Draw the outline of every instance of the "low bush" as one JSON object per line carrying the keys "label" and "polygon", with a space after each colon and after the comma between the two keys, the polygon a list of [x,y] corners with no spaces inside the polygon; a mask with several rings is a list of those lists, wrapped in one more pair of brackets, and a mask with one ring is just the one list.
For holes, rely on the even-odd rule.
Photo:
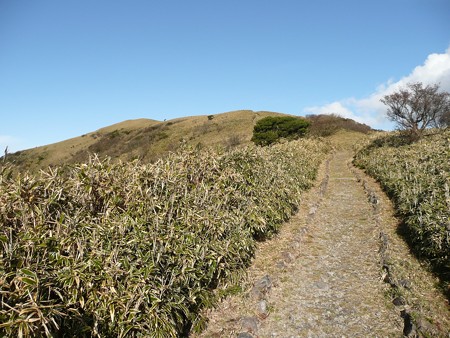
{"label": "low bush", "polygon": [[262,148],[253,147],[220,153],[205,149],[185,149],[153,164],[115,162],[93,158],[89,163],[50,169],[35,175],[28,174],[14,175],[11,166],[1,169],[0,182],[0,336],[135,337],[175,337],[201,330],[205,322],[200,310],[214,304],[220,291],[236,283],[253,256],[256,240],[270,237],[296,209],[301,193],[312,184],[318,167],[329,148],[324,142],[303,140]]}
{"label": "low bush", "polygon": [[[450,130],[439,134],[425,136],[419,141],[415,143],[406,142],[402,134],[396,133],[379,136],[356,154],[355,161],[356,165],[365,169],[367,173],[377,179],[385,190],[393,200],[400,216],[404,221],[408,234],[414,249],[418,254],[430,260],[437,269],[443,269],[450,272],[450,163]],[[450,276],[446,277],[450,280]]]}
{"label": "low bush", "polygon": [[253,136],[251,140],[257,145],[266,146],[276,142],[282,139],[295,140],[305,135],[309,126],[309,122],[302,118],[287,116],[268,116],[258,121],[254,127]]}
{"label": "low bush", "polygon": [[306,115],[307,120],[311,122],[311,125],[309,129],[309,135],[315,136],[324,137],[330,136],[336,133],[340,130],[346,130],[364,133],[366,134],[373,130],[367,125],[360,123],[348,118],[345,118],[335,114],[320,114],[318,115]]}

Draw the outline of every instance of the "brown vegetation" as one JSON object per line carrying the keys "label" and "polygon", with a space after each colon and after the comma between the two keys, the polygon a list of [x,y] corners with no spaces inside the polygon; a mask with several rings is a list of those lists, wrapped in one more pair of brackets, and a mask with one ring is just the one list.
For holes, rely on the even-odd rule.
{"label": "brown vegetation", "polygon": [[334,114],[321,114],[319,115],[308,115],[305,117],[311,121],[311,125],[309,131],[310,135],[324,137],[330,136],[341,130],[356,131],[354,132],[367,133],[373,130],[370,126],[360,123],[348,118],[343,118],[338,115]]}
{"label": "brown vegetation", "polygon": [[238,111],[206,116],[195,116],[175,119],[161,122],[147,119],[129,120],[74,138],[57,143],[18,152],[8,155],[8,162],[13,163],[21,169],[35,170],[65,163],[74,163],[86,161],[94,153],[98,154],[101,158],[106,156],[127,161],[139,158],[145,162],[152,162],[179,148],[181,144],[188,144],[194,146],[208,146],[230,148],[250,144],[254,124],[260,119],[269,116],[283,115],[272,112],[256,112],[248,110]]}
{"label": "brown vegetation", "polygon": [[[139,159],[145,162],[153,162],[176,150],[183,144],[201,147],[208,146],[230,149],[250,144],[254,126],[260,120],[269,116],[289,116],[281,113],[261,111],[243,110],[213,115],[185,117],[162,122],[148,119],[141,119],[124,121],[75,138],[44,146],[8,154],[6,162],[13,163],[21,170],[30,170],[35,171],[51,166],[88,161],[89,156],[95,153],[101,158],[108,156],[112,158],[127,161]],[[312,123],[309,135],[313,137],[318,136],[324,137],[332,135],[340,130],[348,130],[365,133],[371,130],[371,127],[334,115],[310,115],[306,118]]]}

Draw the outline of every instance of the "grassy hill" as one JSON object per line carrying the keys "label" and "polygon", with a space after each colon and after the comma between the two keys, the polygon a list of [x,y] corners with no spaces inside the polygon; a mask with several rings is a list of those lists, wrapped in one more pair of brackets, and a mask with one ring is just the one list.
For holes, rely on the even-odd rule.
{"label": "grassy hill", "polygon": [[[36,170],[59,164],[68,163],[84,162],[88,160],[90,155],[95,153],[102,157],[109,156],[113,158],[127,161],[139,158],[145,162],[152,162],[162,157],[170,151],[175,151],[184,142],[196,146],[219,146],[227,149],[250,143],[254,125],[259,119],[269,116],[281,116],[286,114],[262,111],[241,110],[213,115],[185,117],[166,121],[159,121],[148,119],[129,120],[109,126],[87,134],[52,144],[21,151],[8,155],[8,161],[16,164],[19,168],[32,170]],[[308,117],[311,122],[311,136],[329,136],[343,129],[361,132],[369,132],[371,127],[333,115],[313,115]]]}
{"label": "grassy hill", "polygon": [[147,162],[156,160],[168,152],[176,150],[184,141],[192,145],[234,147],[238,145],[250,143],[253,127],[257,120],[267,116],[283,115],[275,112],[256,112],[248,110],[237,111],[207,116],[196,116],[181,118],[165,121],[158,121],[146,119],[129,120],[109,126],[87,134],[52,144],[22,151],[8,155],[8,161],[12,161],[20,167],[33,170],[57,164],[66,163],[82,162],[88,159],[90,154],[97,153],[100,157],[107,156],[128,160],[139,158]]}

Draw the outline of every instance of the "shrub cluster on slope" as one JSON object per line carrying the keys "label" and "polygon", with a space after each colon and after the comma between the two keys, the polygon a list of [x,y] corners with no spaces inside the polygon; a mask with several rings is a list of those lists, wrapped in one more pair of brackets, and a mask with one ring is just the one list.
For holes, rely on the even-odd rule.
{"label": "shrub cluster on slope", "polygon": [[330,136],[336,133],[340,130],[346,130],[364,133],[366,134],[373,130],[370,126],[360,123],[348,118],[345,118],[335,114],[322,114],[316,115],[312,115],[307,115],[306,117],[311,123],[309,130],[309,134],[315,136],[325,137]]}
{"label": "shrub cluster on slope", "polygon": [[306,119],[289,116],[268,116],[258,121],[254,127],[252,139],[251,140],[257,145],[266,146],[274,143],[282,139],[295,140],[305,135],[308,129],[310,123]]}
{"label": "shrub cluster on slope", "polygon": [[0,181],[0,336],[47,336],[176,337],[202,328],[204,321],[198,312],[215,302],[215,290],[224,289],[235,282],[254,254],[255,239],[270,236],[296,210],[301,192],[312,184],[318,167],[329,147],[319,141],[303,140],[264,148],[251,147],[224,153],[186,149],[153,164],[117,163],[92,159],[90,163],[45,170],[38,175],[14,176],[8,167],[1,169]]}
{"label": "shrub cluster on slope", "polygon": [[430,135],[415,143],[405,145],[404,138],[401,134],[391,134],[377,138],[359,152],[355,158],[355,163],[380,182],[385,191],[392,197],[399,212],[403,219],[415,250],[421,255],[429,259],[436,267],[450,270],[450,195],[449,191],[450,183],[450,131],[434,135]]}

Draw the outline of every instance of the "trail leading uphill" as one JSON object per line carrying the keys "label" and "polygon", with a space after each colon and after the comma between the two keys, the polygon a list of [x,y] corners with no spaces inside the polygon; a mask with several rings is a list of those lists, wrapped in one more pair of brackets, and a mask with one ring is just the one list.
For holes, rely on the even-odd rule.
{"label": "trail leading uphill", "polygon": [[367,337],[372,336],[391,336],[402,332],[401,322],[393,307],[388,305],[384,295],[386,286],[380,279],[379,253],[379,230],[372,216],[372,206],[367,202],[367,198],[363,189],[347,166],[350,154],[346,152],[338,152],[330,162],[328,185],[320,205],[309,211],[310,216],[315,210],[315,217],[311,219],[309,232],[297,253],[295,263],[290,268],[282,287],[274,288],[270,296],[269,303],[273,304],[274,318],[284,319],[263,324],[259,333],[262,337],[277,336],[281,337],[292,336],[306,337],[329,336]]}
{"label": "trail leading uphill", "polygon": [[[395,222],[389,209],[389,219],[380,219],[379,204],[390,204],[385,196],[369,198],[361,182],[361,174],[365,180],[371,180],[350,166],[352,152],[345,148],[336,152],[324,166],[318,185],[306,195],[299,212],[282,230],[276,238],[261,244],[249,273],[250,282],[246,296],[235,296],[225,300],[218,308],[210,313],[211,321],[203,337],[401,337],[405,334],[427,332],[435,336],[447,337],[448,323],[439,323],[440,318],[448,316],[448,303],[434,288],[433,279],[409,253],[407,247],[395,232]],[[439,318],[434,322],[438,329],[426,326],[431,323],[412,318],[409,314],[409,304],[401,297],[393,303],[394,291],[404,287],[410,289],[416,287],[418,292],[432,304],[418,306],[429,316]],[[404,285],[398,286],[393,282],[396,276],[388,276],[392,283],[386,283],[387,276],[381,253],[380,233],[385,235],[385,242],[389,240],[389,247],[394,256],[388,259],[419,273],[416,285],[414,279],[402,279],[405,275],[397,276]],[[428,306],[436,306],[437,310],[430,310]],[[391,229],[386,229],[386,224],[391,225]],[[428,283],[425,287],[417,283]],[[383,195],[378,187],[377,194]]]}

